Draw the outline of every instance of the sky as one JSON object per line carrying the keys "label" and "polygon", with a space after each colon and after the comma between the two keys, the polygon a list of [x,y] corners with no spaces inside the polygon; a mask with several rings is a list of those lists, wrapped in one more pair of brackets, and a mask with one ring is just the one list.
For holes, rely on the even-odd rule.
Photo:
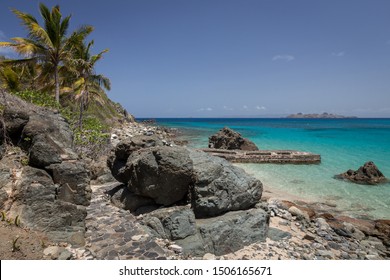
{"label": "sky", "polygon": [[[390,117],[390,1],[386,0],[126,0],[62,1],[0,0],[0,40],[8,41],[11,37],[26,36],[26,32],[9,8],[14,8],[35,15],[39,20],[38,3],[42,2],[51,7],[59,3],[63,16],[72,14],[70,31],[86,23],[96,28],[89,38],[95,40],[93,52],[109,49],[97,66],[96,71],[109,77],[113,85],[107,96],[120,103],[131,113],[138,117],[271,117],[284,116],[291,113],[320,113],[324,112],[363,117]],[[0,54],[12,56],[9,50],[0,48]]]}

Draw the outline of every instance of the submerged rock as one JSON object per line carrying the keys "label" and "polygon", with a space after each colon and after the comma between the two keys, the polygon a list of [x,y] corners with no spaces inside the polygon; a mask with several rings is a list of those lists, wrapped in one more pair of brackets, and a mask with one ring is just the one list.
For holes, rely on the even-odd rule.
{"label": "submerged rock", "polygon": [[384,175],[383,174],[372,161],[368,162],[367,162],[357,170],[356,171],[352,170],[349,170],[341,174],[334,176],[337,178],[341,179],[345,179],[355,183],[360,184],[374,185],[386,182],[388,181]]}
{"label": "submerged rock", "polygon": [[209,138],[209,148],[221,149],[232,150],[240,150],[253,151],[258,150],[258,147],[251,141],[247,139],[242,137],[240,133],[234,131],[227,127],[225,127],[217,133]]}

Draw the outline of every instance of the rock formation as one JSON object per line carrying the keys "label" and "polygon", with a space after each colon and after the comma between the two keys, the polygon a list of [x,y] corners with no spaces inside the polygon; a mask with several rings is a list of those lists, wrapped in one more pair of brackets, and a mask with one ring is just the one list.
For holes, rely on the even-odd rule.
{"label": "rock formation", "polygon": [[217,133],[209,138],[209,148],[219,149],[234,150],[238,150],[255,151],[259,148],[251,141],[247,139],[242,137],[240,133],[234,131],[227,127],[222,129]]}
{"label": "rock formation", "polygon": [[[45,232],[54,241],[82,245],[84,241],[86,207],[89,203],[91,192],[87,170],[84,163],[79,160],[77,155],[72,148],[73,138],[69,125],[64,118],[56,112],[29,104],[13,96],[6,94],[7,100],[3,114],[4,123],[1,127],[0,135],[6,135],[14,149],[23,149],[28,156],[24,161],[23,165],[15,163],[14,158],[18,152],[10,153],[5,152],[0,162],[0,181],[4,183],[0,189],[0,201],[5,211],[11,216],[19,216],[21,224],[33,229]],[[2,144],[3,148],[7,143],[3,140]]]}
{"label": "rock formation", "polygon": [[[113,151],[108,163],[114,177],[125,185],[116,187],[108,192],[114,204],[123,209],[129,210],[134,214],[143,214],[140,219],[150,233],[156,237],[173,240],[183,248],[185,254],[198,255],[203,255],[208,252],[218,255],[224,254],[240,248],[251,243],[264,240],[267,234],[269,214],[261,209],[253,209],[261,198],[262,186],[260,181],[248,175],[241,169],[232,165],[226,160],[211,156],[203,152],[181,147],[167,147],[156,141],[150,136],[142,136],[135,139],[121,141]],[[143,143],[150,143],[146,147]],[[142,144],[136,146],[135,142]]]}
{"label": "rock formation", "polygon": [[387,180],[385,176],[382,173],[372,161],[368,162],[367,162],[357,170],[356,171],[352,170],[349,170],[341,174],[335,176],[336,178],[345,179],[355,183],[360,184],[374,185],[386,182]]}

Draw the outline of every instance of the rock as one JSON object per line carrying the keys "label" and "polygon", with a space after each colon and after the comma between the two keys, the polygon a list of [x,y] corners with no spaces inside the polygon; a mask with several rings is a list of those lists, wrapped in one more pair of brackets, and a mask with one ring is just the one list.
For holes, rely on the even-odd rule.
{"label": "rock", "polygon": [[345,179],[358,184],[363,184],[374,185],[382,183],[387,182],[386,178],[383,174],[372,161],[368,162],[367,162],[357,170],[356,171],[350,170],[347,171],[341,174],[334,176],[337,178]]}
{"label": "rock", "polygon": [[[178,206],[176,207],[164,208],[156,210],[143,216],[143,222],[148,226],[153,228],[155,233],[159,237],[164,238],[168,238],[171,240],[185,239],[188,236],[197,234],[196,227],[195,218],[194,214],[191,209],[186,206]],[[160,225],[156,220],[156,217],[160,221]],[[164,230],[164,232],[161,232],[161,225]]]}
{"label": "rock", "polygon": [[199,220],[197,220],[197,224],[201,238],[204,242],[205,251],[218,256],[234,252],[250,244],[263,241],[266,239],[268,230],[269,216],[263,209],[252,209],[251,210],[230,212],[218,217]]}
{"label": "rock", "polygon": [[275,241],[279,241],[285,239],[290,239],[292,237],[291,233],[284,231],[281,230],[276,228],[270,227],[268,231],[268,236],[271,240]]}
{"label": "rock", "polygon": [[44,134],[42,135],[38,135],[33,139],[32,144],[30,148],[29,159],[29,165],[39,168],[44,168],[52,164],[58,163],[62,162],[61,156],[64,152],[59,145],[56,144],[51,138]]}
{"label": "rock", "polygon": [[141,149],[159,146],[163,146],[163,142],[156,136],[150,135],[145,136],[143,135],[138,135],[122,141],[118,143],[118,144],[115,148],[114,152],[117,160],[125,160],[130,156],[132,152],[137,151]]}
{"label": "rock", "polygon": [[206,217],[212,217],[217,216],[229,211],[243,210],[251,208],[260,200],[262,192],[262,183],[253,177],[246,174],[244,170],[232,165],[224,159],[213,157],[201,151],[189,150],[189,155],[193,163],[193,169],[195,181],[191,195],[193,209],[197,218]]}
{"label": "rock", "polygon": [[65,250],[60,253],[58,257],[58,260],[70,260],[72,257],[72,253],[65,249]]}
{"label": "rock", "polygon": [[58,199],[75,204],[80,205],[88,206],[90,202],[91,196],[91,189],[89,185],[89,177],[84,164],[80,162],[65,162],[58,164],[53,164],[47,167],[52,174],[54,183],[59,185],[58,192]]}
{"label": "rock", "polygon": [[26,124],[28,123],[29,119],[29,115],[27,112],[20,110],[15,109],[7,106],[4,111],[3,114],[4,122],[7,132],[8,136],[9,136],[14,144],[16,144],[20,141],[20,137],[23,129]]}
{"label": "rock", "polygon": [[232,150],[240,150],[253,151],[258,150],[258,147],[251,141],[243,137],[238,133],[234,131],[229,128],[225,127],[226,128],[221,129],[218,133],[209,137],[209,148],[221,149]]}
{"label": "rock", "polygon": [[206,253],[203,257],[202,259],[205,260],[216,260],[216,256],[214,254]]}
{"label": "rock", "polygon": [[153,199],[142,196],[137,195],[131,192],[126,186],[122,185],[121,185],[114,188],[107,192],[107,193],[111,198],[111,202],[116,206],[122,209],[132,211],[130,212],[135,212],[141,207],[150,205],[154,205],[154,203]]}
{"label": "rock", "polygon": [[183,248],[175,244],[171,244],[173,245],[169,245],[168,248],[169,249],[175,252],[176,253],[182,253],[183,249]]}
{"label": "rock", "polygon": [[123,174],[122,178],[127,178],[127,185],[130,191],[138,195],[152,198],[158,204],[167,206],[185,199],[189,191],[189,187],[193,181],[192,162],[186,150],[180,147],[157,147],[142,150],[132,154],[128,159],[125,167],[119,172]]}
{"label": "rock", "polygon": [[43,250],[43,254],[48,257],[49,257],[53,260],[58,259],[60,254],[64,252],[65,250],[66,249],[56,246],[49,246]]}
{"label": "rock", "polygon": [[[46,171],[30,167],[23,167],[21,177],[15,185],[12,191],[13,193],[10,212],[14,216],[19,215],[21,224],[31,229],[45,232],[47,236],[54,241],[67,242],[77,245],[83,245],[84,240],[86,209],[85,207],[62,201],[56,198],[56,187],[50,176]],[[81,232],[81,239],[76,237]]]}
{"label": "rock", "polygon": [[296,216],[298,220],[302,220],[306,222],[310,222],[310,218],[308,214],[306,212],[302,211],[296,207],[295,206],[291,206],[288,210],[293,216]]}

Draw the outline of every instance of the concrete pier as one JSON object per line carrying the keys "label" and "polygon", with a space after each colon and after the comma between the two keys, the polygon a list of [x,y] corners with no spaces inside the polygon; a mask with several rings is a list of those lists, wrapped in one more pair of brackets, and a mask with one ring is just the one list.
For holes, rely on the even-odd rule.
{"label": "concrete pier", "polygon": [[238,163],[266,163],[289,164],[319,164],[321,161],[321,156],[317,154],[306,152],[291,150],[267,150],[251,151],[233,150],[213,149],[207,148],[201,150],[212,155],[220,157],[225,159],[231,162]]}

